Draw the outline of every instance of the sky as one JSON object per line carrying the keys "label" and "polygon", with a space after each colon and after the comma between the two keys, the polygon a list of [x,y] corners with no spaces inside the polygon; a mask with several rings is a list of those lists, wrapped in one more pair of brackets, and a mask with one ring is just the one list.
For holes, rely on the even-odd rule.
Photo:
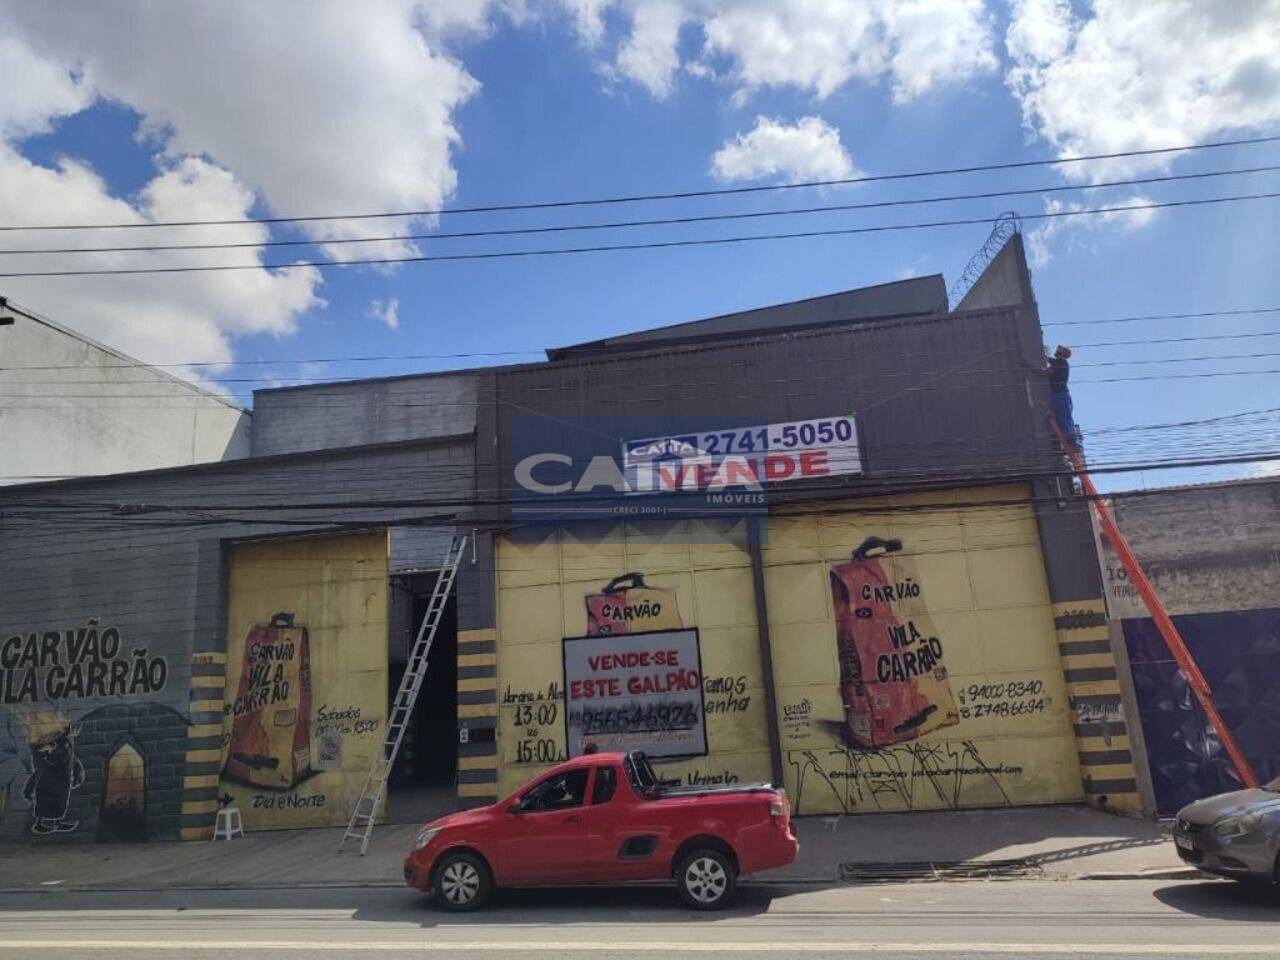
{"label": "sky", "polygon": [[[425,210],[770,185],[1138,150],[1280,133],[1280,0],[393,0],[186,4],[0,1],[0,225],[159,222]],[[1097,183],[1280,165],[1280,142],[1089,163],[653,203],[285,224],[0,233],[0,249],[237,242],[229,251],[0,255],[0,272],[214,263],[254,265],[688,239],[1021,214],[1047,341],[1073,343],[1076,414],[1100,460],[1162,459],[1279,448],[1280,374],[1243,372],[1280,369],[1280,313],[1082,325],[1084,320],[1280,307],[1280,198],[1036,220],[1043,213],[1280,191],[1278,171],[1114,187]],[[130,276],[0,278],[0,294],[150,363],[214,363],[185,372],[249,407],[254,387],[537,358],[543,348],[912,276],[943,273],[949,287],[990,230],[979,224],[847,236],[568,256],[350,267]],[[789,209],[1049,187],[1056,193],[691,225],[458,239],[407,236]],[[245,360],[504,353],[497,357],[241,365]],[[1155,485],[1224,475],[1188,470],[1113,477],[1109,485]],[[1122,428],[1229,416],[1265,412],[1195,427],[1126,432]],[[1231,476],[1277,471],[1275,463],[1233,468]]]}

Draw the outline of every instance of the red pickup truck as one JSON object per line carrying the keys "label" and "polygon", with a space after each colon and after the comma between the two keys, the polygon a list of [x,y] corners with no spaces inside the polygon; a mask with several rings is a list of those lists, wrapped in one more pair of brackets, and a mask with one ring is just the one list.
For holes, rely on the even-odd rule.
{"label": "red pickup truck", "polygon": [[704,911],[725,906],[735,893],[737,877],[792,863],[798,850],[785,793],[766,784],[684,788],[658,778],[642,752],[588,754],[557,765],[497,804],[452,815],[425,824],[404,864],[406,883],[432,895],[448,910],[471,910],[483,904],[496,886],[569,885],[674,880],[687,906]]}

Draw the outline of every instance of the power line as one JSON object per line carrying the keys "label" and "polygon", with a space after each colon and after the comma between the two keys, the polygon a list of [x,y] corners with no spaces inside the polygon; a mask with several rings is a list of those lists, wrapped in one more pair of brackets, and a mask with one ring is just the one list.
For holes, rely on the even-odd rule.
{"label": "power line", "polygon": [[6,225],[0,227],[0,231],[35,231],[236,225],[263,223],[293,223],[341,220],[360,220],[434,216],[463,213],[507,212],[525,210],[537,210],[763,193],[812,188],[1063,165],[1113,159],[1166,155],[1183,152],[1265,144],[1280,141],[1280,135],[1197,143],[1179,146],[1086,155],[1065,158],[1007,162],[793,183],[664,193],[639,194],[597,198],[481,205],[475,206],[368,213],[285,216],[251,219],[194,220],[137,223]]}
{"label": "power line", "polygon": [[[80,364],[30,365],[0,367],[0,372],[23,371],[90,370],[153,368],[161,369],[335,363],[404,361],[544,355],[545,349],[454,353],[394,354],[376,355],[206,361],[180,361],[156,363],[143,362],[97,365],[90,367]],[[1280,306],[1208,311],[1174,314],[1154,314],[1071,321],[1042,322],[1042,327],[1087,325],[1262,315],[1280,313]],[[17,308],[11,300],[10,307]]]}
{"label": "power line", "polygon": [[[130,395],[107,393],[72,393],[60,392],[56,394],[0,393],[0,401],[47,401],[43,403],[5,403],[6,409],[55,409],[58,401],[69,399],[128,401],[138,405],[118,404],[118,409],[204,409],[191,403],[157,404],[151,401],[170,399],[174,395],[167,393],[137,393]],[[1072,378],[1072,384],[1103,384],[1280,374],[1280,368],[1266,368],[1183,373],[1171,373],[1099,378]],[[380,409],[409,409],[455,407],[469,408],[489,397],[475,400],[453,401],[435,400],[386,402],[378,405]],[[915,386],[906,389],[912,391],[1000,389],[1023,385],[1026,380]],[[294,406],[342,405],[349,402],[348,397],[307,398]],[[615,399],[616,404],[650,404],[670,398],[660,395],[645,395]],[[971,370],[943,372],[947,375],[966,376],[1011,373],[1008,368],[980,368]],[[882,379],[919,376],[919,370],[896,373],[863,374],[864,379]],[[762,392],[746,394],[723,394],[715,399],[764,399]],[[581,402],[579,396],[540,401],[578,406]],[[232,392],[232,396],[251,397],[250,391]],[[10,381],[8,387],[22,386],[22,382]],[[1112,366],[1104,364],[1079,364],[1078,366]],[[1178,362],[1177,357],[1172,359],[1149,362]],[[324,381],[339,384],[359,381]],[[1220,358],[1204,357],[1195,359],[1209,360]],[[543,415],[542,411],[535,410],[533,415]],[[1257,354],[1262,358],[1276,354]],[[291,405],[276,404],[277,409]]]}
{"label": "power line", "polygon": [[[1071,363],[1072,369],[1229,360],[1271,358],[1280,357],[1280,352],[1261,352],[1203,355],[1184,357],[1164,357]],[[109,380],[53,378],[0,380],[1,386],[72,386],[81,384],[102,387],[153,385],[159,383],[155,378],[137,379],[113,378]],[[1104,346],[1145,346],[1149,344],[1258,337],[1280,336],[1280,331],[1250,334],[1225,335],[1143,341],[1119,341],[1104,343],[1075,345],[1076,349]],[[288,377],[292,384],[323,384],[346,385],[364,382],[364,377]],[[205,377],[203,383],[235,384],[240,383],[271,383],[280,378],[272,376],[255,377]],[[862,376],[880,378],[897,375],[915,375],[915,371],[898,374],[867,374]],[[63,394],[31,394],[32,399],[45,398],[55,399]],[[8,373],[17,368],[0,368],[0,375]],[[860,379],[858,374],[849,374],[846,379],[853,380]],[[74,368],[92,372],[97,368]],[[167,393],[154,396],[171,396]],[[999,372],[1008,372],[1006,367]],[[984,370],[975,372],[996,372]]]}
{"label": "power line", "polygon": [[[618,494],[523,497],[514,502],[507,496],[418,499],[314,501],[305,502],[220,504],[167,503],[46,500],[31,505],[0,488],[0,503],[16,504],[27,509],[93,509],[113,511],[113,520],[152,516],[167,512],[203,512],[234,511],[261,514],[273,511],[422,509],[426,508],[512,506],[530,509],[540,506],[563,506],[568,512],[594,500],[604,503],[616,501]],[[1050,470],[1013,470],[996,473],[934,474],[886,474],[861,478],[875,485],[893,485],[903,492],[902,485],[935,485],[941,483],[978,483],[1027,481],[1036,478],[1068,477],[1077,474],[1076,470],[1064,466]],[[1173,470],[1195,467],[1242,464],[1280,459],[1280,449],[1236,455],[1153,461],[1136,461],[1089,466],[1090,473],[1118,473]],[[848,483],[816,484],[796,491],[796,495],[819,492],[875,495]],[[89,483],[98,478],[85,478]]]}
{"label": "power line", "polygon": [[[1273,429],[1257,430],[1257,425],[1273,422],[1280,407],[1245,410],[1213,417],[1170,422],[1091,427],[1086,430],[1091,450],[1097,451],[1117,434],[1151,433],[1156,431],[1187,430],[1210,426],[1220,429],[1252,428],[1257,439],[1274,438]],[[989,436],[953,436],[944,441],[907,441],[876,444],[882,452],[896,449],[925,450],[921,460],[932,461],[935,448],[972,447],[992,443]],[[470,466],[458,464],[424,464],[415,466],[410,473],[413,478],[450,478],[464,481],[475,473]],[[93,477],[97,474],[72,475],[66,474],[9,474],[0,477],[7,480],[49,480]],[[1128,436],[1113,438],[1122,442],[1127,453],[1143,446],[1154,448],[1153,443],[1168,443],[1168,437],[1132,439]],[[365,471],[364,467],[353,465],[331,467],[331,475],[355,475]],[[1176,445],[1183,453],[1190,448],[1202,449],[1209,445],[1204,441],[1179,440]],[[1212,440],[1225,445],[1244,438],[1216,436]],[[998,464],[1012,462],[1008,457],[993,457],[990,462]],[[903,458],[895,453],[893,460],[900,465]],[[585,465],[586,459],[579,459],[574,464]],[[1096,452],[1091,459],[1100,464]],[[262,493],[258,490],[253,496],[260,499]],[[1020,439],[1016,444],[1021,447],[1025,445]]]}
{"label": "power line", "polygon": [[[274,264],[227,264],[134,268],[37,271],[0,273],[0,278],[56,278],[86,276],[165,274],[259,270],[327,269],[353,266],[437,262],[470,261],[707,246],[753,242],[857,235],[897,231],[993,223],[999,217],[983,217],[918,223],[876,225],[863,227],[715,238],[690,239],[561,248],[553,248],[320,261],[306,260]],[[1280,192],[1273,192],[1142,204],[1054,211],[1021,215],[1023,220],[1048,220],[1069,217],[1210,205],[1224,203],[1280,198]]]}
{"label": "power line", "polygon": [[[1267,368],[1213,371],[1194,373],[1171,373],[1112,378],[1072,378],[1072,384],[1184,379],[1280,373],[1280,369]],[[73,393],[60,392],[56,394],[2,393],[0,399],[19,400],[108,399],[144,401],[173,398],[172,393],[136,393],[126,396],[116,393]],[[470,407],[487,399],[503,400],[501,396],[477,398],[457,401],[436,400],[387,402],[378,405],[383,408]],[[1163,358],[1105,363],[1081,363],[1073,366],[1087,367],[1203,360],[1275,357],[1279,354],[1265,352],[1221,357]],[[919,386],[910,390],[953,389],[970,390],[1004,388],[1023,385],[1023,380],[955,384],[941,387]],[[919,377],[922,370],[839,375],[839,379],[850,381]],[[966,377],[1017,372],[1006,367],[922,372]],[[665,397],[643,395],[615,399],[616,404],[651,403]],[[760,398],[764,395],[760,391],[744,394],[720,394],[717,399],[745,399]],[[346,397],[306,398],[302,404],[311,405],[319,398],[342,404],[349,402]],[[40,385],[38,381],[7,381],[4,386]],[[555,398],[553,402],[580,404],[580,397]],[[83,381],[84,385],[103,388],[111,386],[112,382]],[[225,382],[261,382],[254,378],[228,378]],[[323,380],[338,385],[361,382],[357,380]],[[1025,374],[1040,374],[1037,368],[1022,368]],[[698,386],[698,383],[685,382],[681,387]],[[783,379],[774,382],[788,383],[793,381]],[[247,391],[233,395],[249,396]],[[175,409],[187,409],[183,404]]]}
{"label": "power line", "polygon": [[1280,164],[1247,168],[1110,181],[1088,184],[1072,184],[989,192],[773,210],[581,224],[570,224],[536,227],[327,239],[262,240],[241,242],[152,244],[125,246],[68,247],[0,249],[2,256],[83,254],[241,249],[487,238],[644,227],[681,225],[887,208],[1143,185],[1280,171]]}

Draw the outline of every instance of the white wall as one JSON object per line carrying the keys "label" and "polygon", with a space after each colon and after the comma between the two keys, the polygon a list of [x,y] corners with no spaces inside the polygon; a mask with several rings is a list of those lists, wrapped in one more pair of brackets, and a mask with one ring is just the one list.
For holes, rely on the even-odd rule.
{"label": "white wall", "polygon": [[[214,395],[71,332],[50,321],[36,319],[11,309],[0,309],[0,317],[13,317],[13,325],[0,325],[0,485],[66,477],[116,473],[240,458],[249,455],[250,414]],[[66,369],[17,369],[53,366]]]}

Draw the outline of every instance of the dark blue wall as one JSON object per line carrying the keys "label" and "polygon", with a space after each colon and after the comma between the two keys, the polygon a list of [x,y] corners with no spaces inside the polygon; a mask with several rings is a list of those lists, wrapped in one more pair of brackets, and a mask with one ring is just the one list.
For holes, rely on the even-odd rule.
{"label": "dark blue wall", "polygon": [[[1173,660],[1153,620],[1144,618],[1122,620],[1159,815],[1172,816],[1183,806],[1199,798],[1236,789],[1241,786],[1231,762],[1222,749]],[[1280,775],[1280,609],[1269,609],[1181,615],[1172,617],[1213,691],[1214,702],[1263,783]]]}

